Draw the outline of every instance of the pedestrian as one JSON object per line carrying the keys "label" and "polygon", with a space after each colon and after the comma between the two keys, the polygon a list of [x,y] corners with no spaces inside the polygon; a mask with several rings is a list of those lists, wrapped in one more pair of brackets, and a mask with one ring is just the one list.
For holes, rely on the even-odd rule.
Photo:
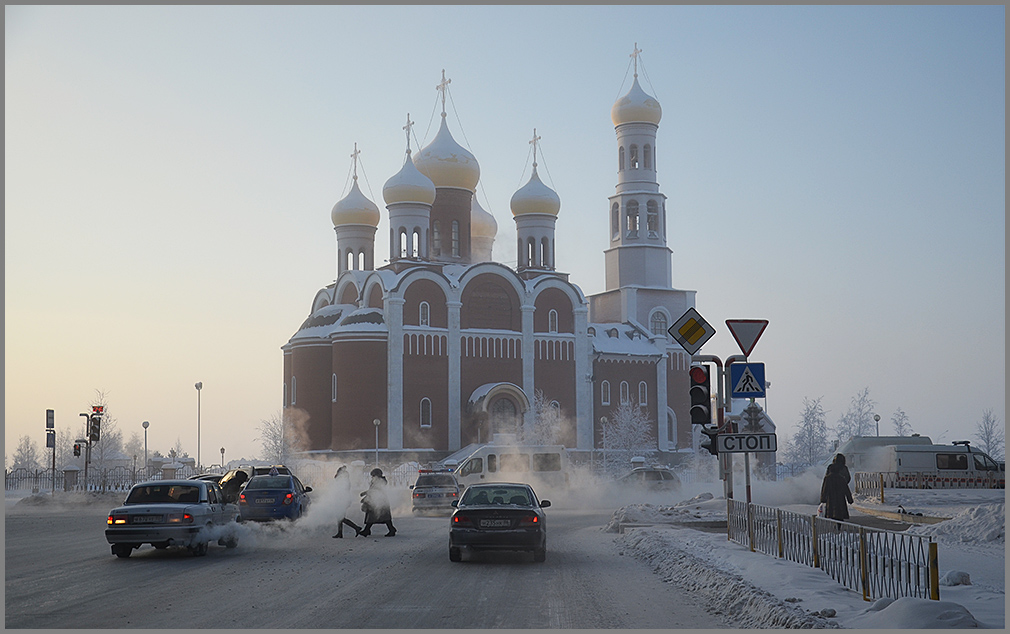
{"label": "pedestrian", "polygon": [[850,473],[846,465],[846,457],[842,454],[836,454],[829,468],[832,466],[837,466],[840,474],[842,475],[846,483],[849,484],[851,480]]}
{"label": "pedestrian", "polygon": [[822,482],[820,497],[820,502],[825,505],[824,514],[825,518],[843,521],[849,518],[849,514],[846,502],[853,503],[853,498],[847,482],[842,472],[845,466],[833,463],[829,466]]}
{"label": "pedestrian", "polygon": [[350,485],[350,476],[347,470],[347,467],[342,465],[338,469],[334,476],[335,482],[338,510],[340,510],[341,519],[338,523],[337,533],[332,536],[334,538],[342,538],[343,526],[346,524],[355,530],[356,536],[362,533],[362,528],[346,517],[347,511],[351,502]]}
{"label": "pedestrian", "polygon": [[387,481],[380,469],[376,468],[370,472],[371,479],[368,491],[361,492],[362,500],[362,510],[365,511],[364,527],[359,535],[369,537],[372,524],[385,524],[388,530],[385,536],[390,537],[395,536],[396,530],[392,523],[390,505],[386,490]]}

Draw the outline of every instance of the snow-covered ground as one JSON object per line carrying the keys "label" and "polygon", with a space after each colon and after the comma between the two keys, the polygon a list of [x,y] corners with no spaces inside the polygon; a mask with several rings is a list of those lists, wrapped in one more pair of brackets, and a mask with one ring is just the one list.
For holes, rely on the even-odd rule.
{"label": "snow-covered ground", "polygon": [[[910,526],[908,533],[932,536],[939,546],[940,601],[914,598],[865,602],[860,594],[840,585],[819,569],[757,553],[728,540],[724,533],[702,532],[688,526],[692,522],[726,520],[726,504],[720,484],[686,486],[685,494],[701,494],[672,506],[653,503],[630,504],[616,511],[607,530],[616,531],[618,523],[656,524],[652,527],[632,528],[614,538],[625,553],[649,562],[655,573],[704,595],[712,610],[731,616],[742,627],[835,627],[865,629],[1005,628],[1005,490],[885,490],[885,504],[873,497],[857,496],[851,515],[867,515],[858,509],[896,511],[899,505],[910,513],[952,518],[936,524]],[[815,515],[818,481],[805,482],[798,480],[775,483],[754,482],[752,502]],[[742,491],[737,490],[734,498],[745,499]]]}

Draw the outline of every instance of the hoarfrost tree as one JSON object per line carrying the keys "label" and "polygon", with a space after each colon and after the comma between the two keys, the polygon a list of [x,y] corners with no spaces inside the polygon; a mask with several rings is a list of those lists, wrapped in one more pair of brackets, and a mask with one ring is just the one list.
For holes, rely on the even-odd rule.
{"label": "hoarfrost tree", "polygon": [[555,445],[561,431],[561,415],[560,408],[557,402],[546,398],[542,390],[536,390],[534,394],[533,407],[533,419],[530,425],[522,425],[521,430],[521,440],[524,444],[537,445]]}
{"label": "hoarfrost tree", "polygon": [[656,450],[655,443],[652,433],[652,425],[647,411],[625,399],[612,413],[611,418],[607,424],[607,451],[613,450],[623,456],[624,461],[615,461],[614,468],[621,469],[629,467],[631,458],[638,456],[651,459]]}
{"label": "hoarfrost tree", "polygon": [[841,417],[835,427],[836,437],[843,442],[854,436],[872,436],[876,428],[873,416],[876,403],[869,397],[869,388],[867,387],[852,398],[849,408]]}
{"label": "hoarfrost tree", "polygon": [[31,439],[27,434],[20,437],[19,442],[13,457],[13,469],[23,468],[30,470],[35,470],[41,468],[41,455],[37,443]]}
{"label": "hoarfrost tree", "polygon": [[908,415],[899,407],[892,416],[891,421],[896,435],[903,437],[910,436],[913,430],[909,422]]}
{"label": "hoarfrost tree", "polygon": [[796,463],[811,465],[829,455],[828,430],[826,419],[826,413],[821,403],[822,397],[811,399],[805,397],[803,401],[803,408],[796,432],[788,443],[785,452],[787,460]]}
{"label": "hoarfrost tree", "polygon": [[1004,460],[1005,444],[1005,431],[1003,426],[999,420],[994,414],[993,409],[987,409],[982,413],[982,418],[976,425],[976,429],[975,438],[979,441],[981,449],[990,456],[997,460]]}
{"label": "hoarfrost tree", "polygon": [[283,416],[279,413],[273,415],[268,419],[263,419],[257,428],[260,432],[258,439],[261,443],[263,459],[278,464],[286,464],[289,449]]}

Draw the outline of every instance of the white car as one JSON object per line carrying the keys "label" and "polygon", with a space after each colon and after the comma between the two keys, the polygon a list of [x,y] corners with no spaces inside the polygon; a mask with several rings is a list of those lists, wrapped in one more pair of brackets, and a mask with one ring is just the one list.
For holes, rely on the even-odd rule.
{"label": "white car", "polygon": [[[237,547],[238,539],[234,528],[238,510],[237,505],[226,502],[221,487],[210,480],[167,480],[142,482],[132,488],[123,505],[109,512],[105,534],[115,556],[128,559],[133,550],[147,543],[159,549],[175,546],[187,547],[195,556],[206,555],[210,539],[217,539],[219,544],[229,548]],[[224,526],[225,530],[214,530]]]}

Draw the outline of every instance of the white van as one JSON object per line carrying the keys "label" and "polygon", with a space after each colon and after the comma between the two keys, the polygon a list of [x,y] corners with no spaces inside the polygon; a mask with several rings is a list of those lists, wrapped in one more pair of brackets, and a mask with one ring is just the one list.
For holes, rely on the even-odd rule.
{"label": "white van", "polygon": [[538,484],[550,486],[566,486],[568,482],[569,465],[567,451],[563,445],[522,445],[502,443],[496,438],[493,442],[479,447],[466,457],[459,461],[459,465],[455,472],[460,485],[467,486],[475,483],[500,481],[521,482],[531,484],[535,489]]}
{"label": "white van", "polygon": [[897,473],[897,487],[934,488],[951,488],[970,487],[1005,488],[1005,473],[996,461],[982,451],[971,448],[967,441],[958,441],[949,445],[898,445],[884,448],[888,468],[880,470]]}

